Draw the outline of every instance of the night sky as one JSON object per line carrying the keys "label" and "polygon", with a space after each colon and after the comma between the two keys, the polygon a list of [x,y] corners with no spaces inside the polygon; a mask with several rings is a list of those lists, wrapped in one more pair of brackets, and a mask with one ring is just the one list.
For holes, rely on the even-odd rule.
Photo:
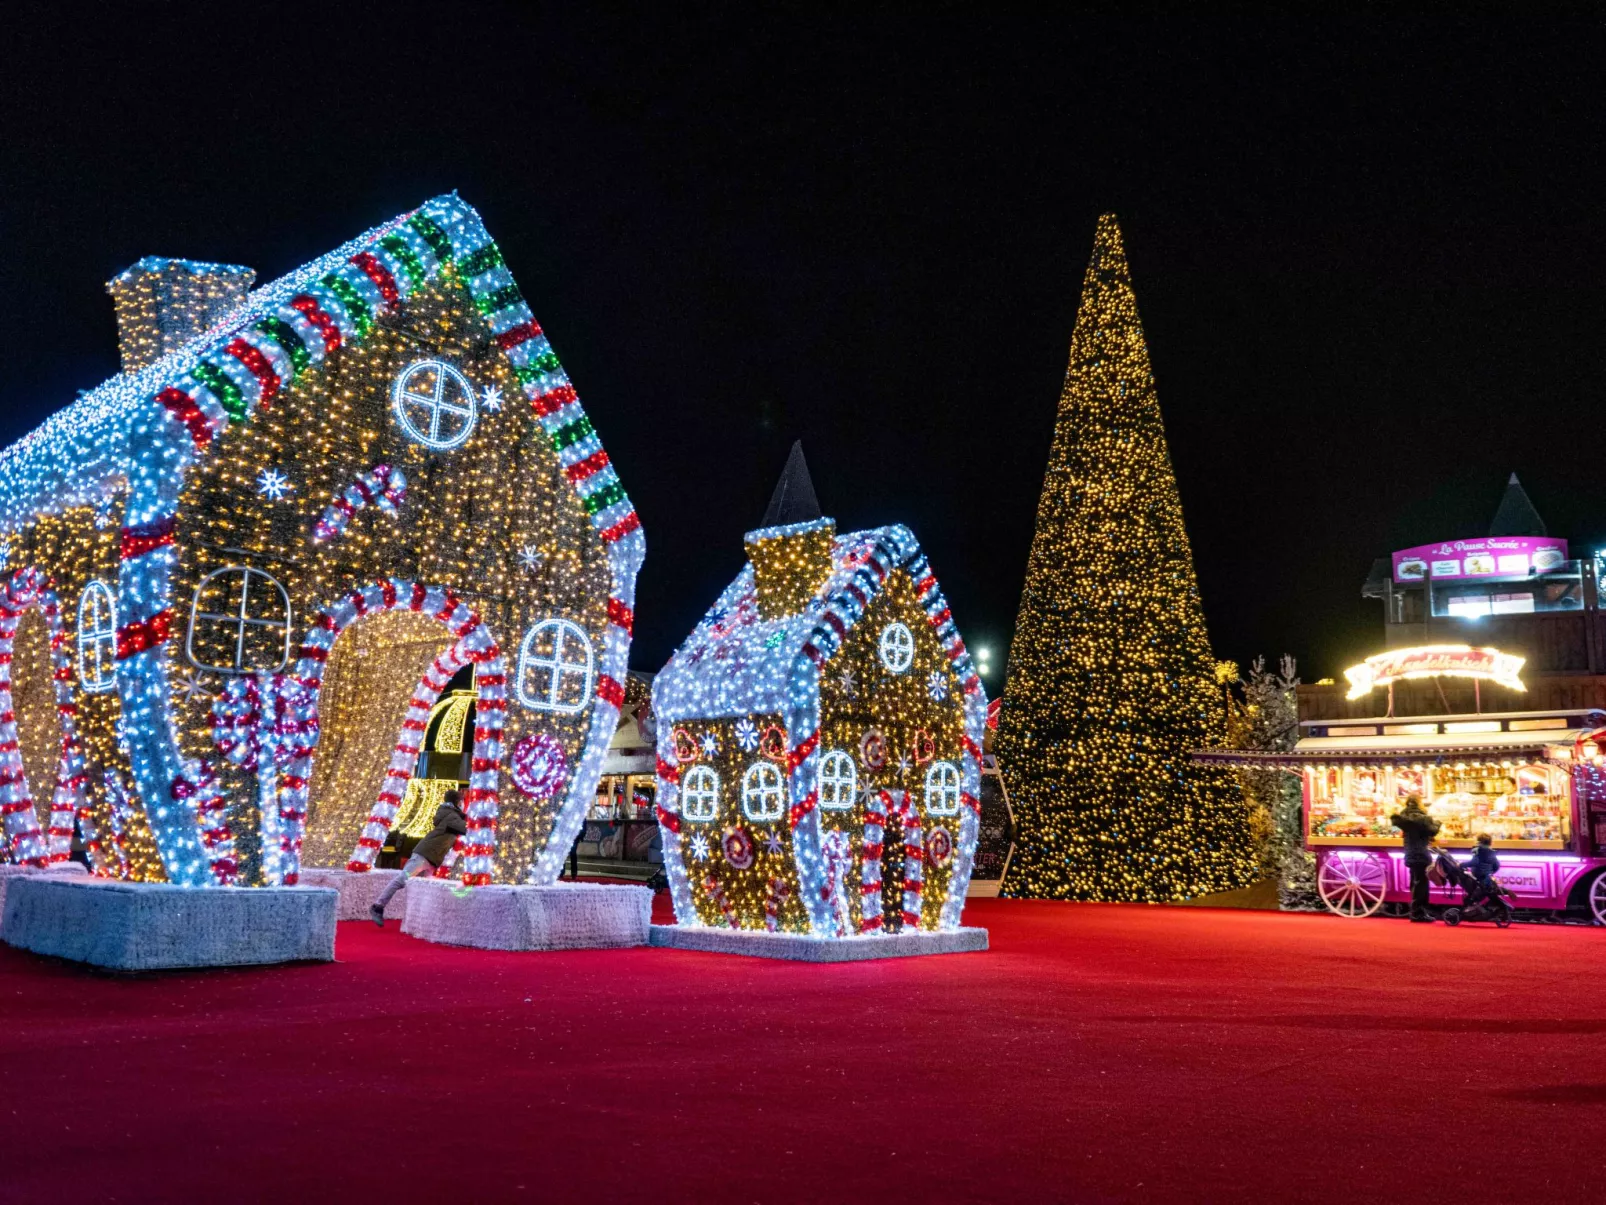
{"label": "night sky", "polygon": [[1484,533],[1510,471],[1518,472],[1551,530],[1584,548],[1606,538],[1606,481],[1598,445],[1606,324],[1602,19],[1584,7],[1511,6],[1522,21],[1436,16],[1133,17],[1127,4],[1043,19],[947,5],[866,19],[822,5],[775,15],[750,4],[586,16],[576,6],[332,5],[309,9],[147,6],[7,10],[0,165],[0,323],[11,347],[0,380],[0,442],[14,439],[118,367],[108,278],[144,253],[245,263],[269,280],[437,193],[455,188],[481,212],[585,402],[642,516],[648,540],[633,665],[656,670],[741,565],[741,533],[758,522],[791,440],[802,438],[823,506],[843,530],[901,520],[922,540],[969,642],[1004,649],[1013,622],[1080,288],[1097,214],[1113,209],[1124,231],[1214,643],[1219,656],[1294,653],[1307,680],[1332,673],[1381,644],[1380,604],[1358,598],[1371,559],[1400,546]]}

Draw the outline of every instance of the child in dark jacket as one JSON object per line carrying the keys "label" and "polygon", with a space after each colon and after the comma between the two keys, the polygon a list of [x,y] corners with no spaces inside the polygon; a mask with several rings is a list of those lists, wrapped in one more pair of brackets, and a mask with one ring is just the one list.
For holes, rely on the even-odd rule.
{"label": "child in dark jacket", "polygon": [[1493,877],[1500,867],[1500,863],[1492,848],[1492,837],[1486,833],[1478,836],[1477,845],[1470,860],[1467,864],[1467,870],[1486,888],[1492,886]]}

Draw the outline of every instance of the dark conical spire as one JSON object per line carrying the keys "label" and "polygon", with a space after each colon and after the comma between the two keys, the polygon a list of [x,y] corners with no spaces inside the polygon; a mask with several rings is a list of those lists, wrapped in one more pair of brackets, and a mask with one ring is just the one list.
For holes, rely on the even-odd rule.
{"label": "dark conical spire", "polygon": [[1543,536],[1547,534],[1546,525],[1513,472],[1489,529],[1489,536]]}
{"label": "dark conical spire", "polygon": [[783,526],[821,519],[821,511],[799,440],[794,442],[782,473],[773,492],[761,524],[762,527]]}

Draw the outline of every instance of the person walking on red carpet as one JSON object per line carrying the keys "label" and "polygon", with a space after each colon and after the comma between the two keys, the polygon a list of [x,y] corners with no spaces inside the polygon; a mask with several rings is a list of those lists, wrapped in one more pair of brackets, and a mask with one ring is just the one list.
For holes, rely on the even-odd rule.
{"label": "person walking on red carpet", "polygon": [[1419,797],[1409,794],[1402,810],[1390,817],[1391,824],[1402,831],[1404,842],[1404,862],[1410,873],[1411,901],[1410,919],[1414,923],[1430,923],[1432,919],[1428,912],[1429,892],[1428,869],[1434,860],[1430,848],[1433,839],[1440,830],[1440,824],[1423,809]]}
{"label": "person walking on red carpet", "polygon": [[403,889],[411,878],[438,868],[449,856],[458,837],[466,834],[466,817],[461,808],[459,791],[453,789],[445,792],[442,803],[435,814],[433,828],[417,845],[400,873],[384,890],[370,910],[371,916],[377,926],[383,929],[385,909],[393,896]]}

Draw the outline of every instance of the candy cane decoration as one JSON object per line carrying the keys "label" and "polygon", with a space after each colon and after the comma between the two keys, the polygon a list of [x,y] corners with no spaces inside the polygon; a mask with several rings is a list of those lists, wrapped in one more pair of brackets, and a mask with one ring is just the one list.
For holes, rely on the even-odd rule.
{"label": "candy cane decoration", "polygon": [[127,819],[132,810],[127,791],[118,772],[108,768],[103,774],[114,851],[118,862],[118,878],[127,879],[130,873],[126,834]]}
{"label": "candy cane decoration", "polygon": [[845,883],[851,857],[851,841],[847,833],[834,829],[827,833],[822,843],[825,867],[825,884],[823,894],[835,923],[835,936],[846,936],[851,926],[851,918]]}
{"label": "candy cane decoration", "polygon": [[906,793],[900,791],[896,800],[891,791],[883,790],[867,800],[861,880],[861,933],[873,933],[883,925],[881,886],[884,828],[889,812],[901,818],[904,840],[904,876],[902,910],[902,924],[909,931],[919,927],[922,904],[924,849],[921,822]]}
{"label": "candy cane decoration", "polygon": [[340,494],[335,497],[315,526],[312,539],[314,543],[325,543],[343,534],[353,515],[365,505],[374,504],[385,514],[394,516],[405,494],[408,482],[401,469],[382,463],[361,474]]}
{"label": "candy cane decoration", "polygon": [[711,875],[706,875],[703,886],[705,893],[717,903],[725,918],[728,926],[732,929],[740,928],[738,916],[725,891],[723,885]]}
{"label": "candy cane decoration", "polygon": [[790,887],[779,877],[770,877],[765,908],[765,926],[767,931],[773,933],[779,931],[779,912],[781,906],[790,894]]}

